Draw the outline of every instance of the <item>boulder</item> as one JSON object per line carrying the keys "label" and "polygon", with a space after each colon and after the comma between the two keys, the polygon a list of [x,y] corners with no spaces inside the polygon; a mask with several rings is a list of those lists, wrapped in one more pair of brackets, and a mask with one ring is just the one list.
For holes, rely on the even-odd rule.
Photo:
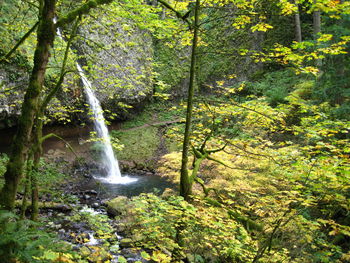
{"label": "boulder", "polygon": [[124,215],[127,213],[128,209],[129,202],[129,198],[125,196],[119,196],[106,202],[107,208],[107,212],[112,215],[115,216]]}

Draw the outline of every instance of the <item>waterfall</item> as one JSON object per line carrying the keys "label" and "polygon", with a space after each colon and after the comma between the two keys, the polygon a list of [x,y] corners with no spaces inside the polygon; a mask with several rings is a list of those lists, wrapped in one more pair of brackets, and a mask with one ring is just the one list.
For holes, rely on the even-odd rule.
{"label": "waterfall", "polygon": [[77,68],[82,81],[87,98],[89,106],[93,115],[93,120],[95,129],[98,137],[102,144],[102,160],[104,165],[107,169],[108,173],[107,177],[99,177],[100,180],[109,183],[119,184],[132,182],[137,180],[126,176],[122,177],[120,171],[117,159],[115,157],[112,147],[108,130],[107,126],[106,126],[102,108],[92,89],[91,83],[86,77],[79,63],[76,63]]}
{"label": "waterfall", "polygon": [[[107,169],[107,177],[98,177],[98,179],[107,183],[116,184],[123,184],[133,182],[137,180],[137,179],[126,176],[121,176],[121,175],[117,159],[115,157],[112,146],[107,126],[106,126],[102,108],[99,101],[93,92],[91,83],[86,77],[83,70],[79,64],[80,63],[76,63],[77,68],[84,87],[90,109],[93,115],[94,127],[98,138],[102,144],[102,161],[104,165]],[[58,36],[62,39],[61,31],[57,29]]]}
{"label": "waterfall", "polygon": [[107,127],[105,123],[105,120],[103,116],[103,111],[98,100],[95,95],[91,87],[91,84],[86,77],[80,65],[77,62],[77,68],[80,76],[83,83],[85,92],[87,97],[89,106],[93,115],[93,120],[95,129],[97,133],[97,137],[101,140],[102,146],[102,152],[103,156],[102,160],[108,172],[108,177],[114,177],[112,176],[121,177],[121,176],[117,160],[115,158],[110,139]]}

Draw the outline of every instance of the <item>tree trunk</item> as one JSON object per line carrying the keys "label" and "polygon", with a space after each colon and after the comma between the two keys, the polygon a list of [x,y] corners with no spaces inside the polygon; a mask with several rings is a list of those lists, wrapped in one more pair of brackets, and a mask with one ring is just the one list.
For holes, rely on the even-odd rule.
{"label": "tree trunk", "polygon": [[18,125],[9,160],[6,171],[4,175],[5,179],[5,183],[1,192],[0,204],[6,209],[11,210],[13,209],[18,186],[23,173],[24,164],[27,159],[28,152],[30,147],[30,142],[34,121],[38,110],[40,97],[44,80],[46,69],[50,54],[50,49],[52,46],[55,36],[55,27],[53,22],[56,0],[44,0],[40,16],[40,21],[37,34],[37,44],[34,56],[34,65],[24,99]]}
{"label": "tree trunk", "polygon": [[[318,33],[322,32],[321,31],[321,12],[316,8],[313,13],[313,27],[314,35],[314,39],[317,39]],[[314,6],[317,2],[317,0],[313,0]]]}
{"label": "tree trunk", "polygon": [[42,154],[42,145],[41,140],[42,136],[43,118],[44,114],[41,112],[37,118],[35,127],[33,131],[34,151],[33,169],[31,179],[31,184],[32,188],[31,195],[32,199],[31,210],[32,214],[31,215],[31,220],[35,221],[38,219],[39,209],[39,205],[38,207],[39,200],[38,177],[40,161],[40,158]]}
{"label": "tree trunk", "polygon": [[298,5],[296,0],[294,1],[297,8],[297,12],[295,14],[295,39],[297,42],[301,42],[302,40],[302,38],[301,23],[299,9],[299,5]]}
{"label": "tree trunk", "polygon": [[[318,38],[318,34],[321,33],[321,14],[320,10],[316,8],[313,13],[313,23],[314,39],[317,40]],[[319,58],[318,60],[317,58],[315,62],[317,67],[320,68],[322,65],[322,59]],[[317,0],[313,0],[314,5],[317,4]]]}
{"label": "tree trunk", "polygon": [[182,160],[181,168],[180,185],[180,195],[184,197],[186,201],[190,199],[189,198],[192,192],[192,187],[193,181],[190,177],[188,173],[188,158],[190,138],[191,129],[192,113],[193,106],[194,84],[195,74],[196,58],[197,54],[196,54],[198,39],[199,16],[200,0],[196,0],[195,13],[194,30],[192,46],[192,50],[190,72],[190,79],[188,92],[187,105],[186,121],[184,137],[183,143]]}

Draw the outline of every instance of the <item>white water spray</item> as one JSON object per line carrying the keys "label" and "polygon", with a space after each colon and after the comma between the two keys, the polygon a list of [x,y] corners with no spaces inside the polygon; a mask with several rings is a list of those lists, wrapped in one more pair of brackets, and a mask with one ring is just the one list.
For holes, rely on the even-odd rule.
{"label": "white water spray", "polygon": [[[125,184],[133,182],[137,180],[137,179],[126,176],[122,177],[120,171],[117,159],[115,158],[110,139],[107,126],[106,127],[105,121],[100,103],[93,92],[91,83],[86,77],[83,70],[79,64],[80,63],[76,63],[77,68],[82,81],[84,86],[84,90],[88,99],[88,103],[93,115],[93,119],[94,125],[97,135],[99,139],[102,143],[102,160],[104,165],[107,169],[107,177],[99,177],[98,179],[107,183],[116,184]],[[57,33],[60,38],[62,38],[61,32],[57,28]],[[56,22],[56,19],[53,20]]]}

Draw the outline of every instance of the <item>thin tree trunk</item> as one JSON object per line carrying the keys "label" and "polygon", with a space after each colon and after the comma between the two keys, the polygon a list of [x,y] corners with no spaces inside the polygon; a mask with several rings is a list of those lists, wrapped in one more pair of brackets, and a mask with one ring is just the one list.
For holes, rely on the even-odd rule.
{"label": "thin tree trunk", "polygon": [[42,135],[42,129],[43,123],[42,118],[43,114],[42,114],[37,118],[36,122],[37,124],[33,132],[34,140],[34,152],[33,169],[31,179],[32,193],[31,191],[32,202],[31,207],[32,209],[31,220],[36,221],[38,217],[39,211],[39,198],[38,179],[37,177],[39,172],[40,158],[42,154],[42,145],[41,141]]}
{"label": "thin tree trunk", "polygon": [[[318,33],[322,32],[321,31],[321,14],[320,10],[316,9],[315,9],[313,13],[313,27],[314,35],[314,39],[317,39],[318,37]],[[317,0],[313,0],[314,5],[317,4]]]}
{"label": "thin tree trunk", "polygon": [[[316,8],[313,13],[313,23],[314,39],[317,40],[318,38],[319,33],[321,33],[321,11]],[[319,58],[318,60],[317,58],[315,62],[317,67],[320,68],[322,65],[322,59]],[[318,4],[317,3],[317,0],[313,0],[314,5]]]}
{"label": "thin tree trunk", "polygon": [[182,160],[181,168],[180,185],[180,195],[186,199],[184,200],[188,200],[192,192],[192,187],[193,181],[190,177],[188,173],[188,158],[190,139],[191,129],[192,113],[193,105],[194,85],[195,73],[197,44],[198,42],[198,34],[199,16],[200,0],[196,0],[195,13],[194,30],[192,46],[191,64],[190,71],[190,79],[188,92],[187,105],[186,121],[184,137],[183,143]]}
{"label": "thin tree trunk", "polygon": [[32,162],[30,161],[32,158],[30,153],[27,161],[26,170],[25,187],[25,189],[22,200],[21,213],[21,217],[19,218],[24,219],[25,217],[25,213],[27,209],[27,200],[30,190],[30,184],[31,178],[30,180],[32,167]]}
{"label": "thin tree trunk", "polygon": [[55,29],[53,21],[56,1],[54,0],[44,0],[40,16],[40,21],[37,36],[37,44],[34,56],[34,65],[24,99],[18,125],[9,160],[6,171],[4,175],[5,183],[0,195],[0,203],[5,209],[12,210],[14,206],[15,198],[17,191],[18,185],[23,174],[24,165],[27,157],[30,146],[30,141],[34,122],[39,106],[39,100],[42,90],[46,69],[50,54],[50,48],[52,47],[55,36]]}
{"label": "thin tree trunk", "polygon": [[296,0],[294,1],[297,8],[297,12],[295,14],[295,38],[297,42],[301,42],[302,40],[302,36],[301,23],[299,9],[299,5],[298,5]]}
{"label": "thin tree trunk", "polygon": [[0,62],[4,61],[10,58],[11,56],[24,41],[33,33],[37,26],[38,26],[39,22],[36,22],[30,30],[19,40],[16,44],[4,57],[0,59]]}

